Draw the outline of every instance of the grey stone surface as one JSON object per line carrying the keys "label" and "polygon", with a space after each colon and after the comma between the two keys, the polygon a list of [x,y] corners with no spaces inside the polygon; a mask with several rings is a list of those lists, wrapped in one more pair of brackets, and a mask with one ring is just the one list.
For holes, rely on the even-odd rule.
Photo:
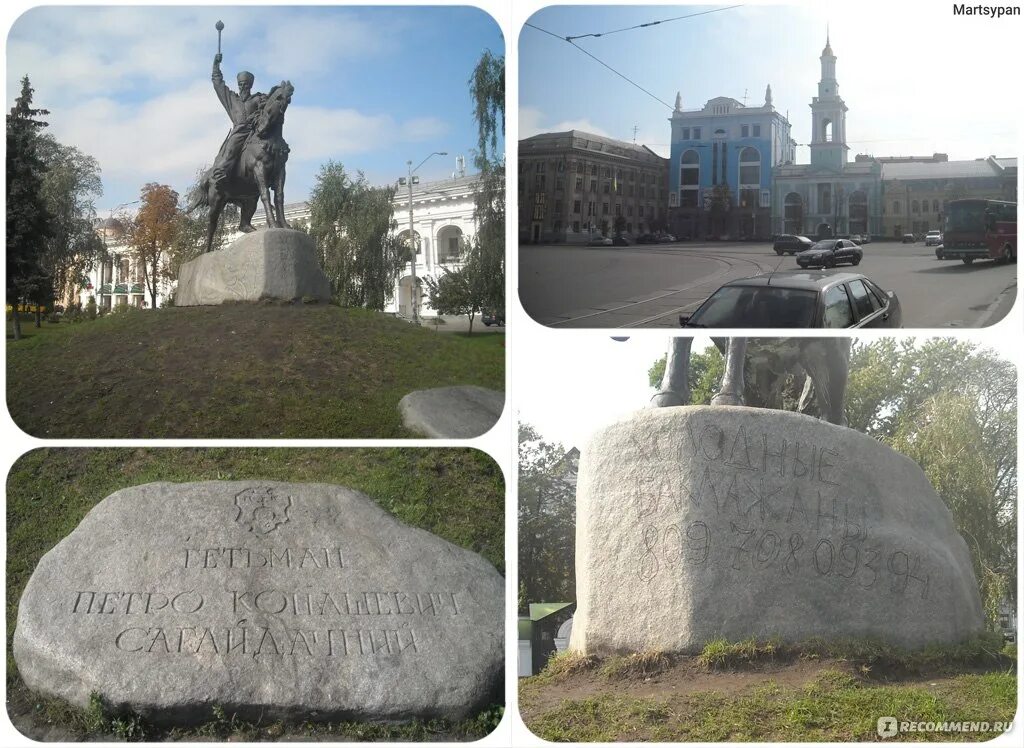
{"label": "grey stone surface", "polygon": [[271,228],[242,235],[225,249],[203,255],[181,266],[175,298],[175,306],[217,305],[226,302],[257,301],[268,299],[290,301],[309,296],[326,303],[330,300],[330,283],[317,264],[314,244],[309,236],[299,231],[288,229]]}
{"label": "grey stone surface", "polygon": [[476,386],[454,386],[415,391],[403,397],[399,403],[404,425],[411,430],[433,438],[471,438],[482,435],[491,429],[499,419],[504,407],[505,393]]}
{"label": "grey stone surface", "polygon": [[982,629],[981,605],[966,544],[955,529],[952,517],[916,463],[864,434],[800,414],[742,407],[693,406],[651,409],[635,413],[597,432],[581,455],[577,496],[576,572],[578,605],[572,630],[571,649],[605,655],[654,649],[695,652],[713,638],[780,637],[791,642],[813,637],[876,637],[904,647],[962,640]]}
{"label": "grey stone surface", "polygon": [[363,719],[394,722],[414,717],[462,718],[497,695],[503,671],[503,579],[485,559],[422,530],[407,527],[357,491],[331,485],[217,481],[185,484],[154,483],[122,490],[101,501],[69,535],[43,557],[20,598],[13,655],[28,687],[86,707],[93,691],[118,710],[133,710],[157,721],[185,723],[210,718],[214,704],[251,719]]}

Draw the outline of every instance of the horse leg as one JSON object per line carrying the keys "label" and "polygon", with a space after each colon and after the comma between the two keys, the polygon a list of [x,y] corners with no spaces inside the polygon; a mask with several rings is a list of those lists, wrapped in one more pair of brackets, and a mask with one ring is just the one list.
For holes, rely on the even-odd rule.
{"label": "horse leg", "polygon": [[251,223],[252,218],[256,210],[258,203],[257,198],[246,198],[240,202],[240,222],[238,230],[244,233],[250,233],[256,230]]}
{"label": "horse leg", "polygon": [[711,400],[711,405],[743,406],[744,368],[747,338],[729,338],[725,367],[721,389]]}
{"label": "horse leg", "polygon": [[214,189],[211,189],[211,194],[209,204],[209,210],[207,240],[205,253],[208,253],[212,251],[213,240],[215,235],[221,214],[226,204],[226,198]]}
{"label": "horse leg", "polygon": [[253,175],[257,184],[259,193],[259,197],[265,211],[266,217],[266,224],[268,228],[275,226],[272,206],[270,198],[269,186],[267,181],[265,167],[260,163],[255,163],[253,170]]}
{"label": "horse leg", "polygon": [[663,377],[659,391],[651,399],[651,407],[663,407],[687,405],[690,401],[691,394],[688,382],[688,374],[690,354],[692,343],[692,337],[675,337],[670,340],[665,369]]}
{"label": "horse leg", "polygon": [[289,228],[284,216],[284,194],[285,172],[285,165],[282,163],[274,181],[274,198],[277,216],[277,226],[281,228]]}
{"label": "horse leg", "polygon": [[[801,364],[813,385],[813,393],[818,411],[818,417],[836,425],[845,425],[844,399],[848,373],[846,361],[841,349],[841,344],[845,342],[837,339],[807,339],[802,346]],[[805,386],[805,397],[809,394]]]}

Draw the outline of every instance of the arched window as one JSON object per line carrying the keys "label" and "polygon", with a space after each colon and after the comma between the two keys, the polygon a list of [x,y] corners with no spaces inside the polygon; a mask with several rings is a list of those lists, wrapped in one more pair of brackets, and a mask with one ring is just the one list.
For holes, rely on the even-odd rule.
{"label": "arched window", "polygon": [[700,165],[698,152],[692,148],[683,153],[680,160],[679,201],[680,207],[697,207],[698,203],[700,179]]}
{"label": "arched window", "polygon": [[759,151],[753,147],[746,147],[741,150],[739,158],[739,189],[752,188],[759,188],[761,181],[761,157]]}
{"label": "arched window", "polygon": [[822,123],[822,138],[824,142],[832,142],[834,134],[833,125],[832,121],[829,119],[824,119]]}

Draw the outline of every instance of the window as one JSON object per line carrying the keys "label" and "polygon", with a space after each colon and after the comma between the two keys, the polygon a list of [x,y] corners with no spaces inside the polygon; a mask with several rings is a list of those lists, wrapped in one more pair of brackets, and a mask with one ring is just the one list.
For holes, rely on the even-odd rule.
{"label": "window", "polygon": [[849,298],[844,285],[841,284],[830,288],[825,292],[824,328],[846,328],[854,325],[853,313]]}
{"label": "window", "polygon": [[627,193],[628,197],[634,197],[635,192],[635,188],[633,184],[629,184],[631,185],[628,185],[628,189]]}
{"label": "window", "polygon": [[633,215],[633,206],[629,204],[627,204],[626,209],[626,213],[627,217],[632,217]]}
{"label": "window", "polygon": [[557,215],[561,214],[563,205],[562,200],[555,200],[554,213]]}
{"label": "window", "polygon": [[876,309],[872,302],[872,298],[864,284],[859,280],[853,280],[849,285],[853,300],[855,306],[861,319],[871,315]]}
{"label": "window", "polygon": [[603,193],[605,194],[609,194],[610,192],[610,182],[606,181],[605,181],[603,185]]}
{"label": "window", "polygon": [[572,225],[573,227],[573,232],[576,233],[580,233],[580,222],[578,221],[574,221]]}
{"label": "window", "polygon": [[595,211],[596,203],[593,201],[589,201],[588,204],[587,216],[591,216],[595,215]]}
{"label": "window", "polygon": [[615,208],[615,213],[616,217],[618,217],[622,216],[622,206],[620,203],[616,203]]}
{"label": "window", "polygon": [[564,177],[558,176],[556,177],[555,190],[558,191],[564,191],[565,183]]}
{"label": "window", "polygon": [[830,213],[832,209],[831,202],[831,185],[829,184],[823,183],[818,185],[818,213]]}
{"label": "window", "polygon": [[680,160],[679,203],[681,207],[697,207],[698,197],[700,178],[700,166],[698,152],[694,149],[689,149],[683,153]]}
{"label": "window", "polygon": [[545,188],[545,174],[537,174],[535,177],[535,191],[543,191]]}
{"label": "window", "polygon": [[611,177],[611,172],[609,168],[605,166],[604,172],[604,176],[606,179]]}
{"label": "window", "polygon": [[696,127],[694,128],[693,129],[693,139],[697,140],[701,139],[701,128],[697,127]]}
{"label": "window", "polygon": [[915,201],[912,201],[911,206],[912,213],[919,213],[919,204],[917,200],[913,200]]}
{"label": "window", "polygon": [[690,128],[683,128],[682,131],[682,139],[685,140],[689,140],[691,131]]}
{"label": "window", "polygon": [[637,208],[638,213],[638,217],[642,218],[644,215],[644,206],[642,205],[638,205]]}
{"label": "window", "polygon": [[607,215],[609,212],[609,203],[605,202],[602,205],[602,215]]}
{"label": "window", "polygon": [[573,213],[578,214],[582,213],[581,212],[581,201],[579,200],[575,200],[574,203]]}
{"label": "window", "polygon": [[536,172],[539,174],[545,174],[545,166],[546,166],[545,162],[537,162],[536,167]]}
{"label": "window", "polygon": [[598,168],[596,165],[592,165],[591,168],[591,176],[595,176],[596,177],[598,173]]}
{"label": "window", "polygon": [[739,190],[748,189],[759,188],[761,180],[761,160],[759,151],[755,148],[751,147],[744,147],[740,153],[739,160]]}
{"label": "window", "polygon": [[583,189],[583,177],[577,176],[575,182],[575,190],[581,192]]}
{"label": "window", "polygon": [[597,190],[597,180],[595,179],[591,179],[590,182],[590,187],[589,191],[594,194]]}
{"label": "window", "polygon": [[742,125],[741,128],[741,137],[744,138],[748,138],[749,136],[749,126],[747,125]]}
{"label": "window", "polygon": [[934,213],[938,213],[940,212],[939,201],[936,199],[932,201],[932,212]]}
{"label": "window", "polygon": [[752,126],[752,133],[753,137],[760,137],[760,124],[756,124]]}

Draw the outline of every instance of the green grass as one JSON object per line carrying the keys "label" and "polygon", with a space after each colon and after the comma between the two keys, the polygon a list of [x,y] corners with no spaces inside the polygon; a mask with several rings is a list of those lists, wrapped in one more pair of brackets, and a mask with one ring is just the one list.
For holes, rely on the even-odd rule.
{"label": "green grass", "polygon": [[[527,723],[536,735],[551,741],[648,741],[671,742],[726,741],[877,741],[877,718],[891,715],[900,720],[927,721],[1011,721],[1016,708],[1016,677],[1011,673],[964,675],[935,687],[926,684],[872,685],[833,670],[826,670],[804,688],[785,687],[769,682],[742,694],[727,696],[713,691],[699,692],[667,699],[637,698],[610,693],[577,700],[569,700]],[[907,733],[898,740],[988,740],[995,736],[987,733]]]}
{"label": "green grass", "polygon": [[[504,572],[504,481],[500,468],[484,453],[471,449],[420,449],[408,448],[332,449],[252,448],[172,449],[37,449],[21,457],[11,468],[7,482],[7,683],[9,699],[26,704],[43,724],[58,724],[80,735],[169,735],[137,719],[106,717],[96,709],[81,711],[60,701],[35,696],[23,685],[10,652],[21,594],[41,556],[72,531],[94,505],[117,489],[154,481],[242,480],[249,479],[334,483],[360,490],[405,523],[433,532],[455,544],[476,551]],[[451,735],[456,740],[483,737],[494,718],[494,707],[460,724],[418,722],[402,726],[319,724],[317,733],[362,739],[427,740],[431,734]],[[193,738],[224,727],[213,714],[210,723],[178,733]],[[248,726],[238,721],[231,734],[263,735],[267,726]],[[289,735],[302,735],[314,728],[288,726]]]}
{"label": "green grass", "polygon": [[504,391],[504,335],[439,334],[375,312],[324,305],[237,304],[203,308],[175,308],[115,313],[91,322],[23,325],[24,340],[7,342],[8,406],[15,423],[34,436],[45,438],[257,438],[385,438],[413,436],[403,428],[397,407],[400,399],[413,390],[455,385],[476,385]]}
{"label": "green grass", "polygon": [[751,638],[737,642],[718,639],[708,642],[695,660],[705,669],[739,669],[778,661],[785,662],[797,659],[825,659],[850,663],[866,674],[874,669],[885,673],[912,674],[927,672],[957,672],[965,668],[976,668],[1009,666],[1015,658],[1015,649],[1005,651],[1001,636],[995,633],[983,633],[957,644],[937,644],[914,650],[907,650],[872,638],[813,639],[795,643],[785,643],[778,639],[761,639]]}

